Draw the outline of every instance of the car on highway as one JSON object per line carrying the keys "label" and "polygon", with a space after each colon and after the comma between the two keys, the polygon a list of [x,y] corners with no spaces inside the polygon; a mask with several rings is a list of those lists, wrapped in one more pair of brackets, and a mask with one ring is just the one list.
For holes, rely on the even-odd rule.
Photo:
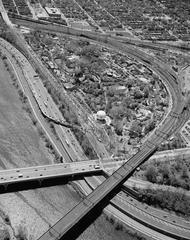
{"label": "car on highway", "polygon": [[66,144],[69,146],[70,146],[70,145],[67,139],[65,139]]}
{"label": "car on highway", "polygon": [[94,169],[100,169],[100,165],[94,165]]}

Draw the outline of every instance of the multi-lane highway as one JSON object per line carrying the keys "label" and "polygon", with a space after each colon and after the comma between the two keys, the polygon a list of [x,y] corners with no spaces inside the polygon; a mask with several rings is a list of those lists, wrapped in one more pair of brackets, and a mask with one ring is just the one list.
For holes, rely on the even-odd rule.
{"label": "multi-lane highway", "polygon": [[[2,186],[3,185],[6,189],[9,185],[13,184],[26,183],[26,184],[30,181],[36,181],[40,180],[41,181],[47,179],[51,179],[59,177],[65,177],[79,175],[83,176],[85,174],[90,174],[97,172],[101,172],[102,169],[101,169],[100,165],[99,160],[89,160],[91,161],[87,161],[68,163],[54,164],[48,165],[29,167],[25,168],[21,168],[6,170],[1,170],[0,173],[0,186]],[[29,184],[28,187],[30,188]]]}
{"label": "multi-lane highway", "polygon": [[[158,134],[160,138],[161,137],[162,139],[162,137],[166,137],[163,132],[157,132],[157,136]],[[170,126],[169,125],[171,124],[168,124],[168,129],[167,129],[170,133]],[[174,119],[176,114],[172,113],[171,118],[173,115]],[[151,145],[150,142],[149,145]],[[171,76],[170,75],[170,77],[171,77]],[[171,78],[170,79],[171,81]],[[173,96],[173,95],[172,94],[172,96]],[[174,100],[175,100],[175,99],[174,98]],[[174,105],[175,105],[175,104],[174,103]]]}

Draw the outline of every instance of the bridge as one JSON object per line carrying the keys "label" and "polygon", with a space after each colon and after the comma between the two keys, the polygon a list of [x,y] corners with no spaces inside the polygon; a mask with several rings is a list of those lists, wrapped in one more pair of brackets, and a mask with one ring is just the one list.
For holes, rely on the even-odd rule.
{"label": "bridge", "polygon": [[77,175],[79,175],[83,176],[89,174],[99,173],[103,170],[102,169],[98,160],[93,160],[89,161],[85,161],[69,163],[53,164],[50,165],[36,166],[24,168],[20,168],[7,170],[1,170],[0,173],[0,187],[4,187],[4,191],[7,191],[7,189],[9,185],[20,186],[20,184],[24,184],[26,185],[26,189],[30,188],[29,182],[33,181],[37,181],[41,184],[43,180],[47,180],[47,179],[51,180],[53,179],[62,177],[63,178],[73,177]]}
{"label": "bridge", "polygon": [[[14,186],[14,191],[19,191],[22,183],[22,188],[26,189],[30,189],[32,185],[27,183],[32,182],[37,182],[40,184],[37,186],[33,186],[32,188],[41,186],[42,182],[46,180],[52,181],[57,179],[60,178],[67,180],[72,180],[76,178],[82,178],[89,175],[100,174],[105,173],[105,175],[108,175],[107,170],[108,167],[108,171],[114,171],[120,167],[125,161],[110,161],[108,158],[106,163],[102,162],[98,159],[95,160],[83,161],[67,163],[63,163],[47,165],[27,167],[25,168],[20,168],[5,170],[0,170],[0,191],[7,192],[11,189],[9,186]],[[56,185],[57,182],[54,183],[52,182],[51,185]]]}
{"label": "bridge", "polygon": [[[81,177],[97,173],[104,173],[104,175],[110,175],[124,164],[128,160],[123,157],[115,157],[111,159],[109,158],[90,160],[89,161],[81,160],[78,162],[64,163],[30,167],[5,170],[0,170],[0,187],[4,187],[5,192],[8,186],[14,184],[14,185],[18,184],[26,184],[25,189],[30,189],[30,185],[26,183],[33,181],[37,181],[41,184],[43,180],[52,180],[57,178],[61,178],[68,179],[76,177]],[[172,161],[178,157],[182,157],[185,159],[190,157],[190,148],[171,150],[161,152],[157,152],[152,156],[150,157],[149,161]],[[129,182],[124,183],[125,188],[126,187],[133,183],[134,179]]]}

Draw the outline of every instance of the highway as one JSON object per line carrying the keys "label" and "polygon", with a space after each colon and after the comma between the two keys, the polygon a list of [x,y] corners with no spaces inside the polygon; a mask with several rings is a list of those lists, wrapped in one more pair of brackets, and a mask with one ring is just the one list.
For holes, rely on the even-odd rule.
{"label": "highway", "polygon": [[79,175],[92,174],[98,172],[100,173],[102,169],[101,168],[99,162],[99,160],[89,160],[91,161],[87,161],[68,163],[54,164],[48,165],[29,167],[25,168],[21,168],[6,170],[1,170],[0,173],[0,186],[4,185],[3,186],[7,189],[8,185],[18,183],[16,184],[22,183],[26,183],[26,186],[30,187],[28,184],[29,181],[36,181],[40,180],[41,181],[47,179],[51,179],[59,177],[65,177]]}
{"label": "highway", "polygon": [[162,133],[157,133],[160,135],[164,136],[164,134]]}

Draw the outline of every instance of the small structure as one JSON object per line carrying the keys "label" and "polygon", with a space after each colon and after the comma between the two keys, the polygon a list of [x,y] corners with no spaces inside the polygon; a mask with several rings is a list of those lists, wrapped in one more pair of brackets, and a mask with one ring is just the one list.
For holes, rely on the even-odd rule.
{"label": "small structure", "polygon": [[124,86],[111,86],[107,89],[109,90],[115,94],[122,94],[128,91],[128,89]]}
{"label": "small structure", "polygon": [[46,7],[45,8],[45,9],[49,16],[52,18],[60,19],[61,17],[61,13],[59,9],[58,8]]}
{"label": "small structure", "polygon": [[97,120],[104,121],[106,117],[106,115],[105,111],[101,110],[97,112],[96,117],[97,115]]}
{"label": "small structure", "polygon": [[70,90],[71,91],[75,89],[76,88],[75,85],[74,85],[71,83],[64,83],[64,86],[66,90]]}
{"label": "small structure", "polygon": [[32,6],[34,10],[35,14],[38,19],[44,20],[48,19],[49,16],[48,15],[44,9],[42,7],[40,3],[35,3],[37,4],[32,4]]}
{"label": "small structure", "polygon": [[106,115],[105,111],[101,110],[99,111],[95,114],[94,115],[94,116],[96,120],[97,121],[102,124],[110,125],[111,124],[111,120],[109,116]]}
{"label": "small structure", "polygon": [[136,113],[136,118],[141,121],[143,121],[149,118],[151,118],[151,113],[152,115],[151,111],[141,108],[141,110],[140,108],[137,114]]}

